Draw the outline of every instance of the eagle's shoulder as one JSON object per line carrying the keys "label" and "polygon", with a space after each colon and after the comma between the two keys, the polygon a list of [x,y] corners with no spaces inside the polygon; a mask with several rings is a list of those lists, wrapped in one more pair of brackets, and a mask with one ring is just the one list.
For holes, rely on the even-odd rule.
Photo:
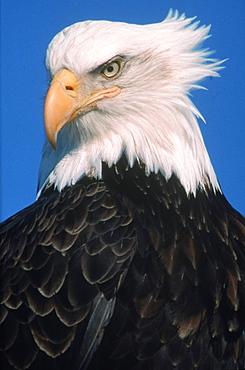
{"label": "eagle's shoulder", "polygon": [[[3,223],[0,231],[1,243],[1,316],[3,339],[1,347],[6,352],[9,362],[18,368],[26,367],[34,361],[34,367],[42,363],[42,357],[47,353],[49,361],[65,352],[57,362],[64,364],[74,363],[71,355],[80,341],[75,339],[84,337],[82,350],[79,345],[77,362],[86,361],[99,344],[103,329],[113,312],[115,295],[123,281],[135,251],[137,241],[131,208],[125,199],[109,189],[103,181],[85,178],[73,186],[65,189],[60,193],[48,188],[35,203]],[[29,349],[21,354],[16,349],[23,342]]]}

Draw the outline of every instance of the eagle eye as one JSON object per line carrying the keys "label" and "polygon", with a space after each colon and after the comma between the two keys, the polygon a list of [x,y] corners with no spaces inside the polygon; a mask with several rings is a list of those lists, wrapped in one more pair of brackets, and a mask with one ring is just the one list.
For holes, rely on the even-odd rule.
{"label": "eagle eye", "polygon": [[119,72],[120,74],[122,64],[121,61],[117,60],[109,63],[105,66],[103,68],[101,72],[101,75],[104,77],[109,78],[113,78],[119,75]]}

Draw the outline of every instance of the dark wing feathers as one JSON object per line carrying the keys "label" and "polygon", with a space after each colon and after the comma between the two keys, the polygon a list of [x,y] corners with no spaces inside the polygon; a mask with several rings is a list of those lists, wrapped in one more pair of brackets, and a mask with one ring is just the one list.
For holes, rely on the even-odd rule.
{"label": "dark wing feathers", "polygon": [[[55,358],[63,353],[56,364],[50,362],[51,368],[67,368],[68,364],[79,367],[85,360],[90,358],[100,342],[104,328],[113,312],[115,294],[120,286],[135,251],[136,241],[133,219],[129,207],[112,196],[103,183],[86,179],[82,184],[67,189],[61,193],[48,191],[34,204],[8,220],[1,225],[1,273],[4,278],[1,287],[1,343],[10,364],[19,369],[27,368],[40,369],[46,368],[45,355]],[[1,369],[8,368],[7,362],[1,359]],[[74,357],[74,353],[80,353],[78,358]],[[79,339],[85,337],[85,342]]]}
{"label": "dark wing feathers", "polygon": [[123,190],[134,204],[138,212],[141,225],[137,224],[140,235],[138,235],[138,247],[124,283],[120,289],[115,306],[114,314],[106,330],[100,346],[88,369],[174,369],[183,370],[196,367],[200,369],[242,369],[245,363],[244,339],[245,315],[245,302],[244,298],[245,286],[244,272],[245,268],[245,225],[244,218],[232,209],[222,194],[207,190],[198,190],[196,196],[187,197],[177,179],[173,176],[167,183],[160,175],[149,174],[145,183],[142,181],[143,175],[139,176],[139,167],[123,171],[118,163],[116,169],[106,172],[107,181],[119,191]]}
{"label": "dark wing feathers", "polygon": [[[3,281],[1,295],[1,316],[4,338],[1,342],[10,363],[19,368],[41,369],[45,368],[62,369],[117,370],[121,369],[150,370],[167,369],[183,370],[195,368],[211,370],[242,369],[245,363],[244,339],[245,315],[245,223],[243,217],[236,212],[218,191],[215,195],[210,189],[198,190],[196,196],[187,196],[175,175],[167,182],[161,174],[149,174],[146,178],[144,165],[138,162],[130,169],[124,156],[118,163],[110,168],[103,164],[103,182],[85,178],[74,186],[60,193],[47,189],[36,203],[2,224],[2,271]],[[25,352],[24,340],[31,349]]]}

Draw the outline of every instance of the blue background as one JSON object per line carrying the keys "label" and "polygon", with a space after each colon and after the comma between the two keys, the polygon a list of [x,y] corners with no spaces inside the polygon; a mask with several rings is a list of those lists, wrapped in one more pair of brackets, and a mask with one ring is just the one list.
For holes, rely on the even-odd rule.
{"label": "blue background", "polygon": [[44,99],[48,86],[48,80],[44,66],[45,52],[48,44],[55,34],[67,26],[79,21],[90,19],[103,19],[141,24],[159,22],[165,18],[170,8],[176,9],[190,17],[196,16],[201,24],[212,24],[211,32],[213,36],[206,41],[204,46],[216,51],[214,56],[220,59],[230,58],[225,63],[226,68],[221,71],[222,78],[207,79],[202,83],[208,90],[193,91],[193,100],[206,120],[207,124],[200,122],[201,129],[213,164],[224,193],[232,205],[245,215],[245,147],[244,143],[245,133],[245,0],[198,0],[194,1],[176,0],[124,0],[118,1],[88,0],[84,1],[68,0],[53,1],[47,0],[25,0],[19,1],[3,0],[2,5],[2,33],[2,83],[1,87],[2,99],[1,122],[1,219],[5,219],[34,201],[36,192],[37,177],[44,135],[42,112]]}

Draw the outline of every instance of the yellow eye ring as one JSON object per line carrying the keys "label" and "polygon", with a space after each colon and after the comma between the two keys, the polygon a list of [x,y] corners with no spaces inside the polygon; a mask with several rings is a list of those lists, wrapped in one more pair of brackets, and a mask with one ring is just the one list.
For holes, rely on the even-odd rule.
{"label": "yellow eye ring", "polygon": [[113,61],[105,65],[102,70],[101,73],[102,76],[108,78],[113,78],[117,76],[118,76],[121,71],[121,65],[122,65],[121,61],[117,60],[115,61]]}

